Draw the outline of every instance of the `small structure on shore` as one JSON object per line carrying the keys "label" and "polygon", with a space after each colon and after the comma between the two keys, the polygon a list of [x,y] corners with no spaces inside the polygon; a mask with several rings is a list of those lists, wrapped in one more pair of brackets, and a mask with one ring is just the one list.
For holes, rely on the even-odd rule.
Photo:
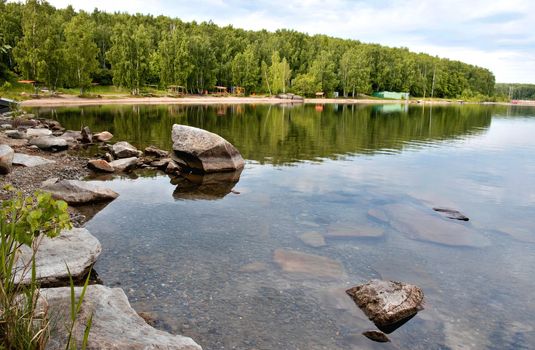
{"label": "small structure on shore", "polygon": [[10,111],[11,107],[17,104],[17,102],[13,100],[5,98],[0,98],[0,114],[5,113]]}
{"label": "small structure on shore", "polygon": [[228,90],[227,87],[221,86],[215,86],[216,91],[215,94],[215,95],[219,95],[223,96],[228,94]]}
{"label": "small structure on shore", "polygon": [[234,95],[238,96],[242,96],[245,95],[245,88],[240,86],[233,86],[231,89],[231,93]]}
{"label": "small structure on shore", "polygon": [[381,91],[379,92],[374,92],[372,95],[376,97],[388,99],[403,99],[408,100],[410,95],[408,92],[395,92],[385,91]]}
{"label": "small structure on shore", "polygon": [[316,92],[315,95],[316,98],[323,98],[325,94],[322,90],[321,92]]}

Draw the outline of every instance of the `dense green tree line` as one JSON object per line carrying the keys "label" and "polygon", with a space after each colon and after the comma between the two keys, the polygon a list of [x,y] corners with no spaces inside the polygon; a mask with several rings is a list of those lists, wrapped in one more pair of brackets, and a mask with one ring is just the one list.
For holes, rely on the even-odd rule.
{"label": "dense green tree line", "polygon": [[148,85],[156,85],[164,89],[169,85],[183,85],[192,93],[211,91],[215,85],[245,87],[246,93],[263,92],[274,94],[289,91],[307,95],[320,91],[330,93],[337,91],[346,96],[385,90],[410,92],[412,96],[456,97],[489,96],[494,94],[495,77],[489,70],[460,62],[412,52],[405,48],[393,48],[319,35],[309,35],[290,30],[279,30],[275,32],[241,30],[230,26],[220,27],[212,23],[185,22],[164,16],[117,13],[111,14],[95,10],[91,14],[74,11],[72,7],[56,9],[43,0],[28,0],[25,4],[0,1],[0,81],[12,79],[16,76],[45,82],[49,88],[70,87],[86,88],[93,82],[105,85],[112,83],[129,89],[135,95]]}
{"label": "dense green tree line", "polygon": [[496,94],[500,96],[504,96],[516,100],[535,100],[535,84],[510,84],[500,83],[496,85]]}

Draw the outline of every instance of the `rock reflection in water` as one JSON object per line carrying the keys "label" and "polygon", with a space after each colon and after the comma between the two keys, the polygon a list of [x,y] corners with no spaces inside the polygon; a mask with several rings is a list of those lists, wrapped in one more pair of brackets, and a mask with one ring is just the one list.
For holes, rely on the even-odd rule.
{"label": "rock reflection in water", "polygon": [[177,200],[216,200],[221,199],[231,192],[234,187],[239,181],[242,169],[234,172],[215,173],[207,174],[181,174],[183,175],[171,179],[171,183],[176,186],[172,196]]}

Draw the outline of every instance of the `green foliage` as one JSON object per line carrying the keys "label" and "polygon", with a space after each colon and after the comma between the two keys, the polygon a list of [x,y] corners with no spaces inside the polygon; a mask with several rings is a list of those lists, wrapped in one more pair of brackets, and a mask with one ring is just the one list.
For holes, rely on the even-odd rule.
{"label": "green foliage", "polygon": [[535,84],[512,84],[498,83],[495,88],[496,90],[496,95],[497,95],[503,98],[517,100],[535,100]]}
{"label": "green foliage", "polygon": [[294,79],[292,84],[292,88],[294,92],[300,95],[307,96],[313,96],[317,92],[321,90],[321,87],[317,80],[315,76],[310,73],[300,74]]}
{"label": "green foliage", "polygon": [[85,12],[81,12],[72,18],[67,24],[65,28],[65,59],[68,69],[68,80],[72,85],[80,88],[80,94],[82,95],[85,89],[91,86],[92,79],[91,77],[96,71],[98,67],[97,57],[98,51],[97,45],[94,41],[95,33],[95,24]]}
{"label": "green foliage", "polygon": [[[35,255],[42,237],[56,237],[62,229],[71,227],[66,203],[62,201],[54,201],[49,194],[37,193],[33,196],[26,197],[19,193],[13,193],[12,199],[3,201],[0,210],[0,311],[0,347],[7,349],[44,349],[48,335],[48,316],[46,310],[38,310],[37,306],[38,298],[38,287],[36,279]],[[19,260],[18,250],[24,245],[31,249],[32,255],[29,262]],[[21,285],[16,282],[29,273],[32,275],[29,285]],[[7,189],[13,192],[12,187]]]}
{"label": "green foliage", "polygon": [[318,35],[312,36],[294,31],[281,29],[273,33],[265,31],[247,31],[229,26],[219,27],[211,22],[189,23],[163,16],[133,15],[122,13],[109,14],[96,10],[90,15],[75,12],[72,7],[56,9],[43,0],[29,0],[24,3],[0,1],[0,81],[14,78],[12,72],[27,79],[42,80],[51,88],[77,86],[84,89],[92,81],[105,85],[111,82],[137,95],[149,85],[156,85],[165,88],[169,85],[181,85],[194,94],[213,90],[215,85],[227,86],[238,85],[244,86],[248,92],[268,92],[274,94],[287,91],[291,80],[299,84],[289,89],[310,93],[312,88],[326,92],[341,91],[345,95],[384,90],[409,92],[412,96],[458,98],[468,89],[475,95],[493,96],[495,79],[489,70],[460,62],[411,52],[405,48],[393,48]]}

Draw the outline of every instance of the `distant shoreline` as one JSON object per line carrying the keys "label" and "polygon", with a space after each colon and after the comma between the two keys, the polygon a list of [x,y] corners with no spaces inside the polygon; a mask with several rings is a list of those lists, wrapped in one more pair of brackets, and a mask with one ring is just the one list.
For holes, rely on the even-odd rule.
{"label": "distant shoreline", "polygon": [[[170,104],[185,105],[211,105],[224,104],[228,105],[239,104],[274,104],[278,105],[291,104],[299,104],[303,102],[275,98],[273,97],[213,97],[191,96],[179,98],[167,97],[131,97],[127,96],[121,97],[83,98],[69,95],[63,95],[56,97],[49,97],[20,101],[21,107],[51,107],[74,106],[109,105],[129,104],[132,105]],[[308,98],[304,100],[304,104],[402,104],[407,102],[404,100],[378,100],[374,99],[318,98]],[[409,100],[409,104],[458,105],[462,103],[455,100],[441,100],[425,101]],[[529,102],[518,104],[496,102],[486,104],[509,105],[522,105],[535,106],[535,101],[532,103]],[[467,104],[479,104],[475,102],[464,102]]]}

